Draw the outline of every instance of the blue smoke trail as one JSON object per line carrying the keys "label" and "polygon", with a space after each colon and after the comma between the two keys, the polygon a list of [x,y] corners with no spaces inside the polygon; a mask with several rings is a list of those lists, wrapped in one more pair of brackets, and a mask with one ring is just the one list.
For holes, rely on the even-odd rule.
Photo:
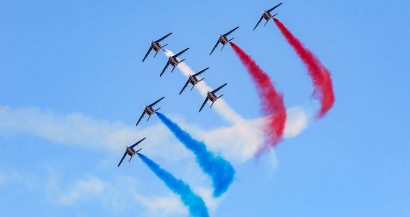
{"label": "blue smoke trail", "polygon": [[202,141],[198,141],[193,138],[186,132],[180,128],[177,124],[173,122],[164,115],[158,112],[156,113],[159,118],[169,129],[179,141],[185,145],[185,147],[192,151],[196,156],[197,161],[203,171],[211,177],[213,183],[214,189],[213,195],[217,197],[221,196],[224,192],[226,192],[231,183],[233,182],[235,171],[232,165],[226,160],[219,156],[215,156],[214,154],[207,150],[206,146]]}
{"label": "blue smoke trail", "polygon": [[187,184],[180,180],[176,178],[171,174],[163,169],[157,164],[153,161],[142,154],[138,153],[138,155],[145,164],[165,183],[167,187],[175,193],[179,195],[182,201],[189,209],[190,215],[192,216],[205,217],[209,217],[208,210],[202,198],[194,193]]}

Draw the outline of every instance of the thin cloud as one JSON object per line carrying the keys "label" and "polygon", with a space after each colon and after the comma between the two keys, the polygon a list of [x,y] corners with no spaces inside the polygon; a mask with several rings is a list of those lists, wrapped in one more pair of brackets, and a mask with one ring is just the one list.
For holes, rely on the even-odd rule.
{"label": "thin cloud", "polygon": [[[170,144],[177,144],[177,140],[172,135],[162,124],[157,124],[138,131],[135,127],[128,126],[120,122],[110,122],[102,120],[96,120],[82,114],[76,113],[65,115],[61,115],[31,107],[27,108],[13,108],[6,106],[0,108],[0,128],[8,132],[21,133],[37,136],[51,141],[58,144],[75,145],[91,149],[104,149],[111,152],[113,151],[117,154],[123,151],[122,147],[132,144],[143,137],[147,137],[148,146],[141,145],[146,155],[161,157],[170,161],[178,161],[190,157],[189,151],[178,145],[175,145],[173,149],[167,149]],[[232,126],[218,128],[207,131],[195,125],[189,124],[184,121],[181,123],[177,122],[187,129],[196,129],[192,134],[204,140],[211,150],[221,153],[225,158],[236,163],[242,163],[252,158],[263,142],[263,118],[244,121]],[[289,138],[294,137],[301,133],[307,124],[307,117],[303,109],[297,108],[293,108],[288,111],[288,118],[285,130],[285,138]],[[169,151],[166,153],[162,152],[166,149]]]}

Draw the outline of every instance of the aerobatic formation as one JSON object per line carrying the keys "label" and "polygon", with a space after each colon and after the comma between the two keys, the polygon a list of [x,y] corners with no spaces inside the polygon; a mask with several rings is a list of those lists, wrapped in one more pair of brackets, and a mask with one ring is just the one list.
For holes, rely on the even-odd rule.
{"label": "aerobatic formation", "polygon": [[[237,30],[239,26],[224,34],[218,35],[218,39],[210,54],[221,44],[221,52],[227,43],[231,46],[240,61],[246,68],[260,98],[261,105],[260,112],[265,116],[264,123],[264,130],[265,140],[263,145],[256,151],[255,156],[259,156],[282,141],[287,116],[283,94],[276,88],[269,75],[259,67],[255,60],[236,44],[232,42],[231,34]],[[234,179],[235,170],[231,164],[221,156],[208,150],[205,143],[194,138],[174,122],[163,114],[156,111],[160,110],[153,107],[166,97],[162,97],[153,103],[145,106],[143,111],[136,124],[137,127],[146,113],[149,121],[151,115],[156,114],[160,120],[184,146],[196,156],[196,160],[203,172],[210,176],[214,188],[213,197],[219,197],[227,191]],[[329,71],[312,52],[305,48],[303,44],[278,20],[272,12],[283,4],[281,2],[268,10],[264,11],[253,29],[254,31],[264,18],[265,22],[264,27],[272,19],[288,42],[293,48],[306,67],[309,75],[313,82],[314,88],[312,96],[320,101],[320,106],[316,117],[321,118],[331,109],[334,103],[334,95],[331,77]],[[145,138],[130,146],[126,146],[126,150],[119,163],[118,168],[126,156],[130,156],[129,162],[136,153],[140,158],[174,193],[178,195],[189,211],[191,216],[209,216],[208,211],[202,198],[193,192],[189,186],[166,171],[149,158],[139,153],[140,149],[135,149]],[[189,48],[183,50],[176,54],[164,49],[168,44],[161,46],[162,41],[173,33],[169,33],[155,41],[151,41],[149,49],[141,62],[144,62],[153,49],[155,52],[154,59],[160,50],[166,53],[168,60],[160,75],[161,78],[169,65],[173,66],[172,73],[177,66],[189,78],[179,93],[180,96],[188,85],[192,85],[191,90],[196,86],[205,99],[199,110],[200,113],[209,100],[212,107],[223,94],[217,96],[218,92],[228,84],[226,83],[213,90],[205,85],[196,85],[204,79],[199,77],[210,68],[208,67],[196,73],[184,71],[184,64],[178,65],[186,59],[179,60],[179,57],[186,52]],[[224,104],[223,100],[219,103]]]}

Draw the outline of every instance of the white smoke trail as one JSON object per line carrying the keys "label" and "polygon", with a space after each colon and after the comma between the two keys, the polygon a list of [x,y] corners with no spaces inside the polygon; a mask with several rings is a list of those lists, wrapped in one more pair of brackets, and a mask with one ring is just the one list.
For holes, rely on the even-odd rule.
{"label": "white smoke trail", "polygon": [[[242,154],[245,159],[247,159],[255,154],[258,148],[263,142],[263,133],[259,133],[263,131],[265,118],[261,118],[253,120],[245,120],[238,114],[221,98],[214,105],[216,111],[220,114],[222,118],[234,125],[232,128],[235,128],[251,139],[246,142],[239,142],[245,150]],[[300,107],[293,107],[287,110],[287,117],[283,137],[288,138],[294,137],[301,133],[307,126],[308,122],[308,118],[304,109]],[[207,85],[205,81],[202,81],[195,85],[201,96],[205,98],[208,91],[213,89]],[[196,73],[185,63],[183,62],[178,64],[178,67],[187,78]],[[175,55],[171,50],[165,50],[165,55],[168,57]],[[218,148],[224,147],[222,143],[215,141],[215,143],[207,143],[210,144],[219,144]],[[255,145],[248,145],[251,143]]]}
{"label": "white smoke trail", "polygon": [[[244,122],[244,119],[231,108],[229,107],[225,101],[221,98],[217,100],[217,101],[214,105],[217,111],[223,119],[230,123],[234,125]],[[207,91],[209,91],[213,90],[212,88],[207,85],[205,81],[202,81],[195,85],[201,96],[205,98],[207,95]],[[195,73],[188,65],[183,62],[178,64],[178,67],[181,71],[187,78],[191,75],[195,74]],[[175,54],[171,51],[165,49],[165,53],[167,57],[173,56]]]}

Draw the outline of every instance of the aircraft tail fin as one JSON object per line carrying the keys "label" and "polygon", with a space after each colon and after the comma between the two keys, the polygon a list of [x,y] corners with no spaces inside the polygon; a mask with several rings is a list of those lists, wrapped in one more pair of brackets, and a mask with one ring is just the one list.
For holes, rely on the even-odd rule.
{"label": "aircraft tail fin", "polygon": [[211,109],[214,103],[213,101],[210,107]]}
{"label": "aircraft tail fin", "polygon": [[223,94],[219,96],[218,99],[222,97],[223,95]]}
{"label": "aircraft tail fin", "polygon": [[194,84],[190,90],[191,92],[192,90],[193,89],[195,85]]}
{"label": "aircraft tail fin", "polygon": [[158,52],[157,50],[154,56],[154,59],[158,53]]}
{"label": "aircraft tail fin", "polygon": [[156,112],[161,108],[159,108],[154,111]]}
{"label": "aircraft tail fin", "polygon": [[135,152],[137,153],[143,148],[140,148],[140,149]]}
{"label": "aircraft tail fin", "polygon": [[169,44],[166,44],[160,48],[165,52],[165,50],[163,48]]}
{"label": "aircraft tail fin", "polygon": [[171,71],[171,73],[174,71],[175,67],[175,65]]}
{"label": "aircraft tail fin", "polygon": [[228,41],[231,41],[235,38],[233,38]]}
{"label": "aircraft tail fin", "polygon": [[278,13],[274,14],[272,17],[271,15],[272,20]]}
{"label": "aircraft tail fin", "polygon": [[203,80],[206,78],[203,78],[199,80],[198,83]]}
{"label": "aircraft tail fin", "polygon": [[223,49],[225,45],[223,45],[220,51],[222,51],[222,49]]}
{"label": "aircraft tail fin", "polygon": [[130,162],[133,156],[131,156],[129,162]]}
{"label": "aircraft tail fin", "polygon": [[269,18],[264,25],[265,27],[268,22],[269,20]]}
{"label": "aircraft tail fin", "polygon": [[148,121],[150,119],[151,115],[150,114],[147,120]]}

